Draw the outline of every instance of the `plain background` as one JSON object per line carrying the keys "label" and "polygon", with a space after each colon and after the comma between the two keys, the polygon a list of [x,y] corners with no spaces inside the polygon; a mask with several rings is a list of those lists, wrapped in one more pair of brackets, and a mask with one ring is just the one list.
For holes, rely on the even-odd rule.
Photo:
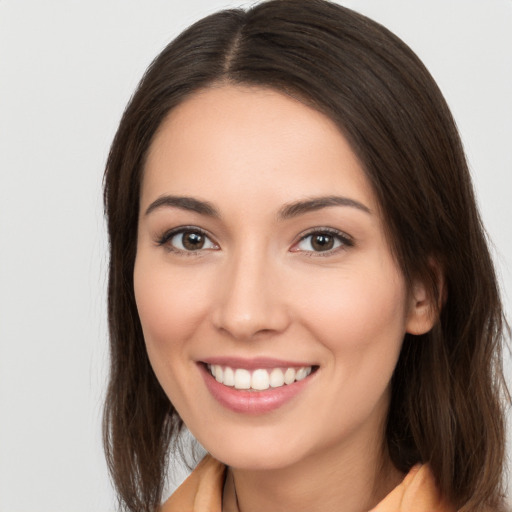
{"label": "plain background", "polygon": [[[124,107],[148,63],[175,35],[198,18],[224,7],[249,4],[226,0],[91,0],[81,2],[70,0],[0,0],[0,512],[111,512],[116,507],[103,458],[100,431],[102,399],[106,381],[107,351],[105,292],[107,258],[101,196],[102,173],[108,149]],[[510,312],[512,288],[512,0],[349,0],[340,2],[381,22],[401,37],[418,53],[439,83],[456,118],[469,159],[482,215],[491,237],[507,308]],[[512,365],[507,354],[507,373],[512,374]]]}

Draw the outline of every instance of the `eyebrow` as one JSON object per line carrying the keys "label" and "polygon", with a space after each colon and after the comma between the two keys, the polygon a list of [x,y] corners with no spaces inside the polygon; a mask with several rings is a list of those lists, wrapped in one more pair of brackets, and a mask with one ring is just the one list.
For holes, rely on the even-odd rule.
{"label": "eyebrow", "polygon": [[287,219],[328,207],[338,206],[353,207],[371,215],[371,209],[360,202],[353,199],[341,196],[323,196],[294,202],[286,205],[279,211],[278,216],[282,220]]}
{"label": "eyebrow", "polygon": [[220,215],[218,211],[211,203],[190,197],[165,195],[160,197],[150,204],[145,213],[147,215],[159,208],[166,207],[172,207],[194,212],[211,217],[220,218]]}
{"label": "eyebrow", "polygon": [[[341,196],[324,196],[293,202],[285,205],[278,213],[279,220],[286,220],[307,213],[319,210],[328,207],[338,206],[353,207],[371,215],[371,210],[363,204],[353,199]],[[207,201],[199,200],[191,197],[164,195],[152,202],[146,210],[145,215],[148,215],[155,210],[164,207],[172,207],[194,212],[211,217],[220,218],[220,213],[212,204]]]}

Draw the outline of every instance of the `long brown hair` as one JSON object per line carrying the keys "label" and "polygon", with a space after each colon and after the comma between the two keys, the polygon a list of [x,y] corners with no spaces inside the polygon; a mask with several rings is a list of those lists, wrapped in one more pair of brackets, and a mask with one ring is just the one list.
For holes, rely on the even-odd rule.
{"label": "long brown hair", "polygon": [[392,249],[409,285],[417,278],[427,283],[432,300],[439,303],[441,275],[444,293],[438,323],[424,336],[406,335],[392,382],[392,396],[386,431],[387,449],[396,467],[404,472],[417,462],[429,462],[441,492],[464,512],[501,506],[505,440],[503,402],[506,390],[503,378],[501,351],[505,326],[497,282],[478,211],[463,150],[453,118],[436,84],[416,55],[388,30],[358,13],[323,0],[270,0],[247,10],[226,10],[198,21],[167,46],[149,67],[122,118],[106,165],[104,197],[110,243],[108,305],[111,357],[110,378],[104,416],[104,442],[108,464],[123,508],[132,511],[155,511],[161,499],[170,446],[183,424],[157,381],[149,363],[134,298],[133,271],[136,251],[139,193],[145,158],[154,134],[170,110],[194,92],[220,82],[259,85],[286,92],[313,106],[335,121],[356,152],[379,200]]}

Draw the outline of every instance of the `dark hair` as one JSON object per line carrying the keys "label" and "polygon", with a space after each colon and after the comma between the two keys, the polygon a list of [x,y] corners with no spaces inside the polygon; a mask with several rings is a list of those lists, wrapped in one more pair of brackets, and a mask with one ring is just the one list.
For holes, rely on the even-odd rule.
{"label": "dark hair", "polygon": [[[502,399],[506,393],[502,370],[501,346],[506,328],[495,275],[457,128],[437,85],[418,58],[402,41],[380,25],[348,9],[323,0],[270,0],[247,10],[226,10],[200,20],[169,44],[149,67],[123,116],[106,165],[104,198],[110,241],[108,304],[111,356],[111,370],[104,419],[104,441],[108,464],[123,507],[136,512],[156,510],[161,498],[170,445],[183,424],[156,379],[147,356],[134,296],[133,273],[136,252],[139,193],[146,155],[156,131],[171,109],[195,92],[216,83],[247,84],[268,87],[291,94],[328,116],[336,123],[357,154],[378,198],[395,257],[410,287],[415,278],[424,281],[435,304],[443,302],[435,327],[423,336],[406,335],[392,382],[392,395],[386,430],[387,449],[395,466],[405,473],[417,462],[428,462],[442,493],[463,511],[476,511],[485,506],[499,507],[502,502],[505,434]],[[440,275],[444,282],[444,298],[440,299]]]}

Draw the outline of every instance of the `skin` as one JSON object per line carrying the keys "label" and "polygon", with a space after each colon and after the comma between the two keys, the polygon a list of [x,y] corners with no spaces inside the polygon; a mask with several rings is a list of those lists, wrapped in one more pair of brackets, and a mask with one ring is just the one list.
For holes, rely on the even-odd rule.
{"label": "skin", "polygon": [[[403,478],[392,466],[384,450],[384,425],[389,402],[389,385],[405,332],[427,332],[433,321],[423,286],[417,282],[410,293],[389,248],[376,198],[356,156],[331,119],[284,94],[265,88],[219,85],[194,94],[171,112],[160,128],[150,148],[141,188],[137,254],[134,272],[135,294],[149,357],[161,385],[192,433],[213,456],[230,466],[225,493],[225,510],[234,510],[234,482],[241,511],[248,512],[259,510],[338,510],[341,502],[345,512],[369,510]],[[253,415],[234,412],[220,405],[207,390],[197,362],[215,356],[248,358],[265,357],[307,362],[319,367],[301,392],[275,411]],[[327,206],[284,219],[278,215],[287,204],[333,194],[357,201],[369,211],[349,205]],[[160,245],[164,233],[181,226],[197,226],[209,235],[203,250],[184,251],[179,234]],[[216,217],[170,205],[147,208],[164,195],[192,197],[210,203],[220,214]],[[312,228],[318,232],[326,228],[337,230],[350,240],[348,244],[339,239],[331,251],[314,251],[308,234]]]}

